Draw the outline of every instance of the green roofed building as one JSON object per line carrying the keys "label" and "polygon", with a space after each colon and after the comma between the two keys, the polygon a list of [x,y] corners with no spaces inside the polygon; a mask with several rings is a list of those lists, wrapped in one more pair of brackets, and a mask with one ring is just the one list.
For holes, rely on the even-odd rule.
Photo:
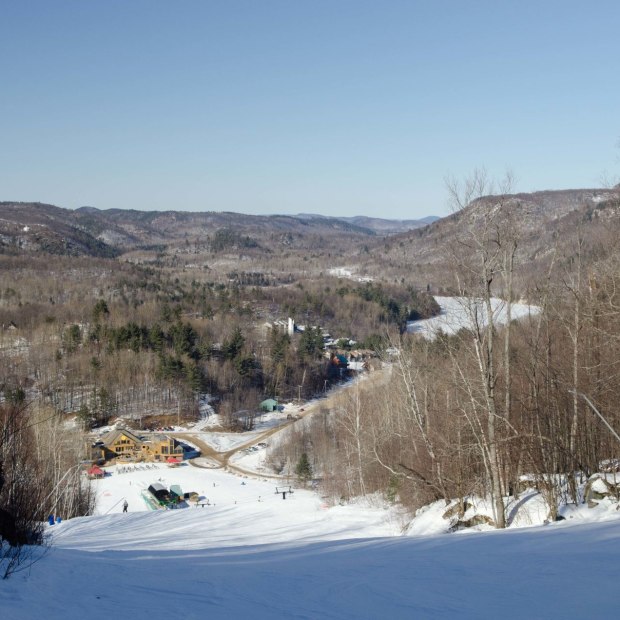
{"label": "green roofed building", "polygon": [[184,495],[180,485],[175,484],[170,486],[170,495],[172,500],[175,501],[181,501],[184,499]]}
{"label": "green roofed building", "polygon": [[272,399],[266,399],[260,403],[260,407],[261,411],[266,412],[272,412],[278,409],[278,403],[276,400]]}

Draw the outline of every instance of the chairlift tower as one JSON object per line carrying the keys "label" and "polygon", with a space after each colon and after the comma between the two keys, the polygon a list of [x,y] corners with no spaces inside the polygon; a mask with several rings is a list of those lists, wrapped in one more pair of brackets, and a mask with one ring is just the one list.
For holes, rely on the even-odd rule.
{"label": "chairlift tower", "polygon": [[276,487],[275,495],[276,494],[280,494],[282,495],[282,499],[285,500],[287,494],[291,494],[294,493],[293,489],[289,486],[285,486],[283,487]]}

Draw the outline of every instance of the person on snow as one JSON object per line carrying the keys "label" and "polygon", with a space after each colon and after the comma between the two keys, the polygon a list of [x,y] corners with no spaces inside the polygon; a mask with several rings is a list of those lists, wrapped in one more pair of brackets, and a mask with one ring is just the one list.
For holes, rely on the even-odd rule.
{"label": "person on snow", "polygon": [[123,506],[123,511],[125,514],[128,510],[128,503],[125,499]]}

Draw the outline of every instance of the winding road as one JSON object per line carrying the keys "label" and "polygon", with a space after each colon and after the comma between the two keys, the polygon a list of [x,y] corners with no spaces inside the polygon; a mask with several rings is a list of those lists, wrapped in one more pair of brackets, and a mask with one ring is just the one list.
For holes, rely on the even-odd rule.
{"label": "winding road", "polygon": [[[312,415],[321,409],[331,407],[335,398],[340,395],[357,387],[358,381],[353,381],[341,385],[328,392],[325,398],[308,403],[304,408],[294,419],[288,420],[259,434],[254,434],[245,442],[231,449],[224,451],[218,451],[203,440],[205,430],[198,433],[189,431],[169,433],[173,437],[190,442],[201,451],[201,461],[190,460],[191,464],[197,467],[202,467],[210,469],[225,469],[233,473],[244,475],[281,480],[287,477],[274,474],[265,474],[243,468],[230,462],[231,458],[236,454],[266,440],[283,431],[290,426]],[[377,385],[384,383],[389,375],[389,366],[362,376],[362,380]],[[206,459],[210,464],[202,464]]]}

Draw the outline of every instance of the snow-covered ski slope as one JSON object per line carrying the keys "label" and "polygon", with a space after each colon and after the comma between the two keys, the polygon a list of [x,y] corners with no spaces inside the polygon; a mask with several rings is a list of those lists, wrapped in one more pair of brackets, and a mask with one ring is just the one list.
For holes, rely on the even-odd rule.
{"label": "snow-covered ski slope", "polygon": [[[618,522],[596,523],[577,526],[560,525],[534,529],[421,538],[385,538],[261,544],[265,523],[256,522],[254,545],[203,548],[185,535],[180,541],[177,521],[190,515],[155,513],[149,521],[139,514],[92,520],[90,532],[82,531],[86,541],[104,528],[117,532],[115,550],[94,552],[64,548],[60,536],[54,549],[28,572],[16,575],[0,586],[0,609],[7,620],[40,618],[74,620],[120,617],[137,619],[178,617],[186,619],[341,618],[488,618],[492,619],[617,618],[618,559],[620,551],[620,528]],[[128,539],[145,540],[147,527],[151,538],[144,549],[141,541],[127,545]],[[204,530],[219,528],[205,516]],[[236,521],[231,513],[227,528],[234,532]]]}
{"label": "snow-covered ski slope", "polygon": [[[37,563],[0,584],[0,619],[5,620],[74,620],[122,617],[134,619],[275,618],[494,618],[590,618],[616,617],[620,548],[620,514],[611,504],[604,510],[584,510],[564,522],[523,529],[421,536],[401,536],[405,524],[399,512],[378,501],[332,506],[314,492],[298,489],[285,500],[275,493],[275,482],[236,476],[220,470],[205,470],[187,466],[113,474],[96,483],[100,501],[97,516],[65,521],[48,529],[54,545]],[[150,511],[139,498],[144,484],[159,479],[168,486],[175,483],[206,498],[210,505],[167,511]],[[119,500],[127,496],[131,512],[122,515]],[[430,531],[432,510],[427,510],[423,527]]]}

